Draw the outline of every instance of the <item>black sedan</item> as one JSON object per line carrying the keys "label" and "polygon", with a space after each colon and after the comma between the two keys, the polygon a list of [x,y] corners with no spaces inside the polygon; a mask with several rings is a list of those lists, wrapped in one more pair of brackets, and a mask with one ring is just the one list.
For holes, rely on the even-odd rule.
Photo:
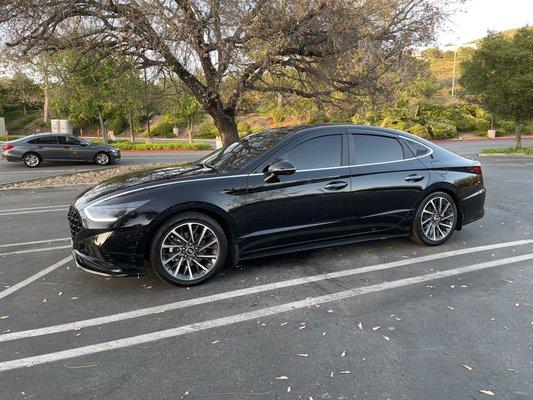
{"label": "black sedan", "polygon": [[145,261],[149,261],[158,276],[170,284],[190,286],[205,281],[225,264],[252,258],[388,237],[409,236],[416,242],[427,245],[439,245],[448,240],[454,231],[484,216],[485,191],[480,164],[452,153],[432,143],[406,133],[376,127],[345,125],[329,125],[269,130],[250,135],[209,155],[195,164],[151,170],[117,177],[91,188],[76,198],[68,214],[73,241],[74,257],[79,268],[97,274],[121,276],[146,274]]}
{"label": "black sedan", "polygon": [[107,165],[113,163],[121,157],[119,149],[107,145],[97,144],[93,144],[84,140],[71,135],[47,133],[40,133],[27,136],[13,141],[5,142],[2,146],[2,158],[12,162],[22,162],[28,167],[33,168],[38,166],[43,162],[78,162],[82,161],[94,163],[98,165]]}

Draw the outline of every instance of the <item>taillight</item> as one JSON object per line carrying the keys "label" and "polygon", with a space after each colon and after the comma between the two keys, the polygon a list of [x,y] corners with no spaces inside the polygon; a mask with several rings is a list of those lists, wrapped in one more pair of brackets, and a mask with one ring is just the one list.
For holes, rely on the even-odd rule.
{"label": "taillight", "polygon": [[476,161],[472,166],[471,168],[471,172],[477,175],[483,176],[481,164],[480,163]]}
{"label": "taillight", "polygon": [[4,151],[6,151],[10,150],[15,146],[8,144],[4,144],[2,147]]}

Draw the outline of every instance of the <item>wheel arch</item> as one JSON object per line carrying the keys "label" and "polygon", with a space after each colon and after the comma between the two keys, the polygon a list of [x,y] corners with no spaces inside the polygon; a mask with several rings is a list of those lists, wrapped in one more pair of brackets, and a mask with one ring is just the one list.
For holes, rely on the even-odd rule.
{"label": "wheel arch", "polygon": [[419,207],[424,198],[433,193],[439,191],[443,192],[451,196],[455,203],[458,213],[458,217],[456,226],[454,230],[461,231],[463,224],[463,211],[459,196],[457,190],[455,186],[447,182],[436,182],[426,188],[422,196],[420,197],[415,209]]}
{"label": "wheel arch", "polygon": [[37,151],[31,150],[26,150],[22,155],[20,159],[22,161],[24,161],[24,158],[29,154],[35,154],[39,158],[40,162],[43,162],[43,158]]}
{"label": "wheel arch", "polygon": [[235,231],[236,223],[232,217],[223,209],[210,203],[198,202],[190,202],[181,204],[170,208],[158,215],[148,226],[143,237],[142,243],[140,243],[144,260],[149,259],[149,253],[150,245],[156,232],[158,227],[167,219],[175,215],[185,212],[195,212],[202,213],[212,218],[220,224],[226,235],[228,242],[228,254],[227,262],[234,264],[238,261],[238,249],[236,244]]}

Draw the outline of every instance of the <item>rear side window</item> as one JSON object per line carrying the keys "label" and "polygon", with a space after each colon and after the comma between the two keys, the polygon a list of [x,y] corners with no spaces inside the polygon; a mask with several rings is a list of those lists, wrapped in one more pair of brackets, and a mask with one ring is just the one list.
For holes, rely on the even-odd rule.
{"label": "rear side window", "polygon": [[36,138],[29,141],[29,143],[36,144],[57,144],[57,137],[55,136],[45,136],[37,138]]}
{"label": "rear side window", "polygon": [[352,138],[354,142],[355,156],[355,162],[357,165],[364,164],[370,164],[396,161],[404,159],[404,150],[398,139],[383,136],[365,135],[354,134]]}
{"label": "rear side window", "polygon": [[329,135],[311,139],[294,147],[277,158],[283,160],[287,160],[294,164],[297,170],[323,168],[340,166],[342,154],[342,139],[341,135]]}
{"label": "rear side window", "polygon": [[430,153],[430,149],[427,147],[417,142],[409,140],[405,140],[405,142],[410,149],[412,150],[416,157],[420,157],[426,155]]}

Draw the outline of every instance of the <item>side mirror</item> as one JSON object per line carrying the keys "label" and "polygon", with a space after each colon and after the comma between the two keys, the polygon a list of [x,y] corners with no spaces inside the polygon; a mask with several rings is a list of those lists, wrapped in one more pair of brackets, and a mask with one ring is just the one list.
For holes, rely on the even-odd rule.
{"label": "side mirror", "polygon": [[266,175],[264,179],[266,183],[271,183],[277,181],[277,177],[280,175],[290,175],[296,172],[296,167],[290,162],[285,160],[281,160],[269,166],[268,167],[265,173]]}

